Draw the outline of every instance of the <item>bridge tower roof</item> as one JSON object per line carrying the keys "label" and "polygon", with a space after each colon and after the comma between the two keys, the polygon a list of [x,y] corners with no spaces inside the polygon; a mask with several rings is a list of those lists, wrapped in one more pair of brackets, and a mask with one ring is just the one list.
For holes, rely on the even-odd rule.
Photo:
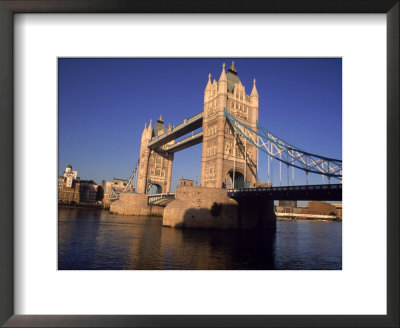
{"label": "bridge tower roof", "polygon": [[155,125],[152,132],[152,137],[157,136],[159,133],[159,131],[165,132],[165,127],[164,122],[161,115],[160,116]]}
{"label": "bridge tower roof", "polygon": [[227,79],[228,83],[227,84],[228,92],[232,93],[234,90],[235,84],[237,83],[241,83],[241,82],[238,76],[236,68],[234,66],[234,61],[233,61],[231,66],[229,67],[227,75]]}

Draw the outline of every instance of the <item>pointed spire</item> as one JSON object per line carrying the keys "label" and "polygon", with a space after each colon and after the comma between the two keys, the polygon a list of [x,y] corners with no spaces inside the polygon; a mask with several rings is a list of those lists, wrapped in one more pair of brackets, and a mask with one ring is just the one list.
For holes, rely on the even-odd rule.
{"label": "pointed spire", "polygon": [[211,73],[209,73],[208,76],[208,81],[206,86],[206,90],[210,89],[211,87]]}
{"label": "pointed spire", "polygon": [[225,63],[223,63],[222,66],[223,67],[220,77],[219,82],[223,81],[227,81],[227,77],[225,71]]}
{"label": "pointed spire", "polygon": [[256,87],[256,79],[254,79],[253,82],[253,88],[250,96],[252,96],[250,97],[257,96],[258,98],[258,93]]}
{"label": "pointed spire", "polygon": [[229,68],[229,70],[235,73],[237,73],[237,71],[235,67],[234,66],[234,61],[232,61],[232,64]]}
{"label": "pointed spire", "polygon": [[152,131],[152,119],[150,119],[150,122],[148,127],[148,131]]}
{"label": "pointed spire", "polygon": [[160,113],[160,116],[158,120],[158,121],[163,123],[162,115]]}

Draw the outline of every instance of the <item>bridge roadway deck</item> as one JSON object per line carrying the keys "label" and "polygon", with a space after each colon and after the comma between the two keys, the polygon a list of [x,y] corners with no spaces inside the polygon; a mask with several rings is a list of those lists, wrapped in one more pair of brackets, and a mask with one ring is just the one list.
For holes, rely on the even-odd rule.
{"label": "bridge roadway deck", "polygon": [[313,201],[311,200],[320,201],[342,201],[342,184],[324,184],[322,185],[307,185],[291,186],[269,187],[250,188],[232,189],[227,189],[228,196],[234,199],[252,199],[281,200],[298,200]]}
{"label": "bridge roadway deck", "polygon": [[156,149],[164,145],[169,142],[178,138],[190,132],[202,127],[203,119],[203,112],[202,112],[186,120],[180,124],[174,127],[170,133],[166,132],[155,138],[149,142],[148,147],[151,149]]}

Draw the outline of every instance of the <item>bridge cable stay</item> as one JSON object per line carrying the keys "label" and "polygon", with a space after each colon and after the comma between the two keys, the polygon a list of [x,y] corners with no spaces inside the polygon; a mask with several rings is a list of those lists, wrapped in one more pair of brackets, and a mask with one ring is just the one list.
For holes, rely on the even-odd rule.
{"label": "bridge cable stay", "polygon": [[273,184],[273,157],[271,156],[269,156],[271,164],[271,187]]}
{"label": "bridge cable stay", "polygon": [[[247,172],[246,173],[247,169],[246,171],[247,167],[247,149],[246,144],[247,146],[247,140],[245,140],[245,159],[244,174],[244,181],[246,184],[246,174]],[[244,187],[246,187],[245,185]]]}
{"label": "bridge cable stay", "polygon": [[[136,190],[136,184],[134,187],[133,181],[136,177],[136,173],[138,168],[140,159],[137,162],[136,166],[135,166],[133,171],[132,172],[127,184],[126,185],[122,192],[124,192],[130,187],[128,186],[132,186],[132,190],[133,190],[135,186],[135,192]],[[137,184],[137,180],[136,178],[136,182]]]}
{"label": "bridge cable stay", "polygon": [[[256,153],[257,158],[256,173],[256,177],[258,180],[259,169],[258,164],[259,166],[258,159],[258,150]],[[258,140],[258,135],[257,137],[257,142]]]}
{"label": "bridge cable stay", "polygon": [[[298,151],[311,156],[315,156],[329,161],[335,162],[335,161],[341,164],[342,162],[341,160],[337,159],[329,158],[315,154],[310,153],[300,148],[290,144],[282,139],[273,134],[267,130],[258,122],[257,123],[257,128],[262,131],[263,131],[265,137],[270,140],[278,143],[290,149]],[[234,118],[236,121],[238,120]]]}
{"label": "bridge cable stay", "polygon": [[110,200],[117,200],[119,198],[119,194],[117,193],[116,192],[113,187],[111,187],[111,191]]}
{"label": "bridge cable stay", "polygon": [[[287,186],[289,186],[289,180],[290,176],[289,171],[289,166],[290,165],[286,164],[287,168]],[[286,154],[286,160],[287,164],[289,160],[288,158],[288,154]]]}
{"label": "bridge cable stay", "polygon": [[237,136],[236,134],[236,130],[234,130],[234,164],[233,177],[232,182],[233,180],[233,189],[235,189],[235,180],[236,164],[236,140]]}
{"label": "bridge cable stay", "polygon": [[[296,150],[304,154],[305,155],[314,156],[323,159],[327,160],[327,162],[339,162],[336,164],[339,164],[341,170],[341,165],[342,161],[338,159],[329,158],[315,154],[310,153],[290,144],[274,135],[263,127],[257,121],[257,127],[265,133],[266,138],[274,142],[276,142],[285,147],[292,150]],[[238,119],[233,118],[236,120]]]}
{"label": "bridge cable stay", "polygon": [[[292,184],[294,187],[294,181],[295,177],[294,170],[294,166],[292,166]],[[294,160],[292,157],[292,165]]]}
{"label": "bridge cable stay", "polygon": [[282,186],[282,163],[281,156],[281,152],[279,153],[280,163],[279,161],[280,169],[280,186]]}
{"label": "bridge cable stay", "polygon": [[[306,185],[308,185],[308,171],[305,171],[306,177]],[[308,155],[306,155],[306,162],[308,162]]]}
{"label": "bridge cable stay", "polygon": [[[270,156],[272,160],[275,159],[288,165],[306,172],[306,181],[308,185],[308,173],[312,173],[327,176],[329,181],[331,177],[342,181],[342,161],[340,160],[318,155],[305,151],[286,142],[274,135],[257,123],[258,131],[253,130],[234,117],[225,109],[224,113],[229,122],[236,131],[243,137],[256,147]],[[281,156],[282,152],[286,154],[286,158]],[[271,168],[271,177],[272,175],[272,166]]]}

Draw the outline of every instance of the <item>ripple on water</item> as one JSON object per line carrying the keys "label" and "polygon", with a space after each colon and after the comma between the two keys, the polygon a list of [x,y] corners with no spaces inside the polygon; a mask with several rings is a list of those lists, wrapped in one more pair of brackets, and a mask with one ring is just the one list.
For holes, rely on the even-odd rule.
{"label": "ripple on water", "polygon": [[60,270],[120,270],[124,269],[145,270],[159,269],[208,270],[238,269],[245,270],[257,269],[300,270],[340,270],[342,266],[342,224],[337,222],[293,221],[278,221],[276,234],[254,231],[180,230],[161,226],[162,218],[155,217],[121,216],[98,210],[69,208],[60,208],[59,212],[58,225],[58,264]]}

